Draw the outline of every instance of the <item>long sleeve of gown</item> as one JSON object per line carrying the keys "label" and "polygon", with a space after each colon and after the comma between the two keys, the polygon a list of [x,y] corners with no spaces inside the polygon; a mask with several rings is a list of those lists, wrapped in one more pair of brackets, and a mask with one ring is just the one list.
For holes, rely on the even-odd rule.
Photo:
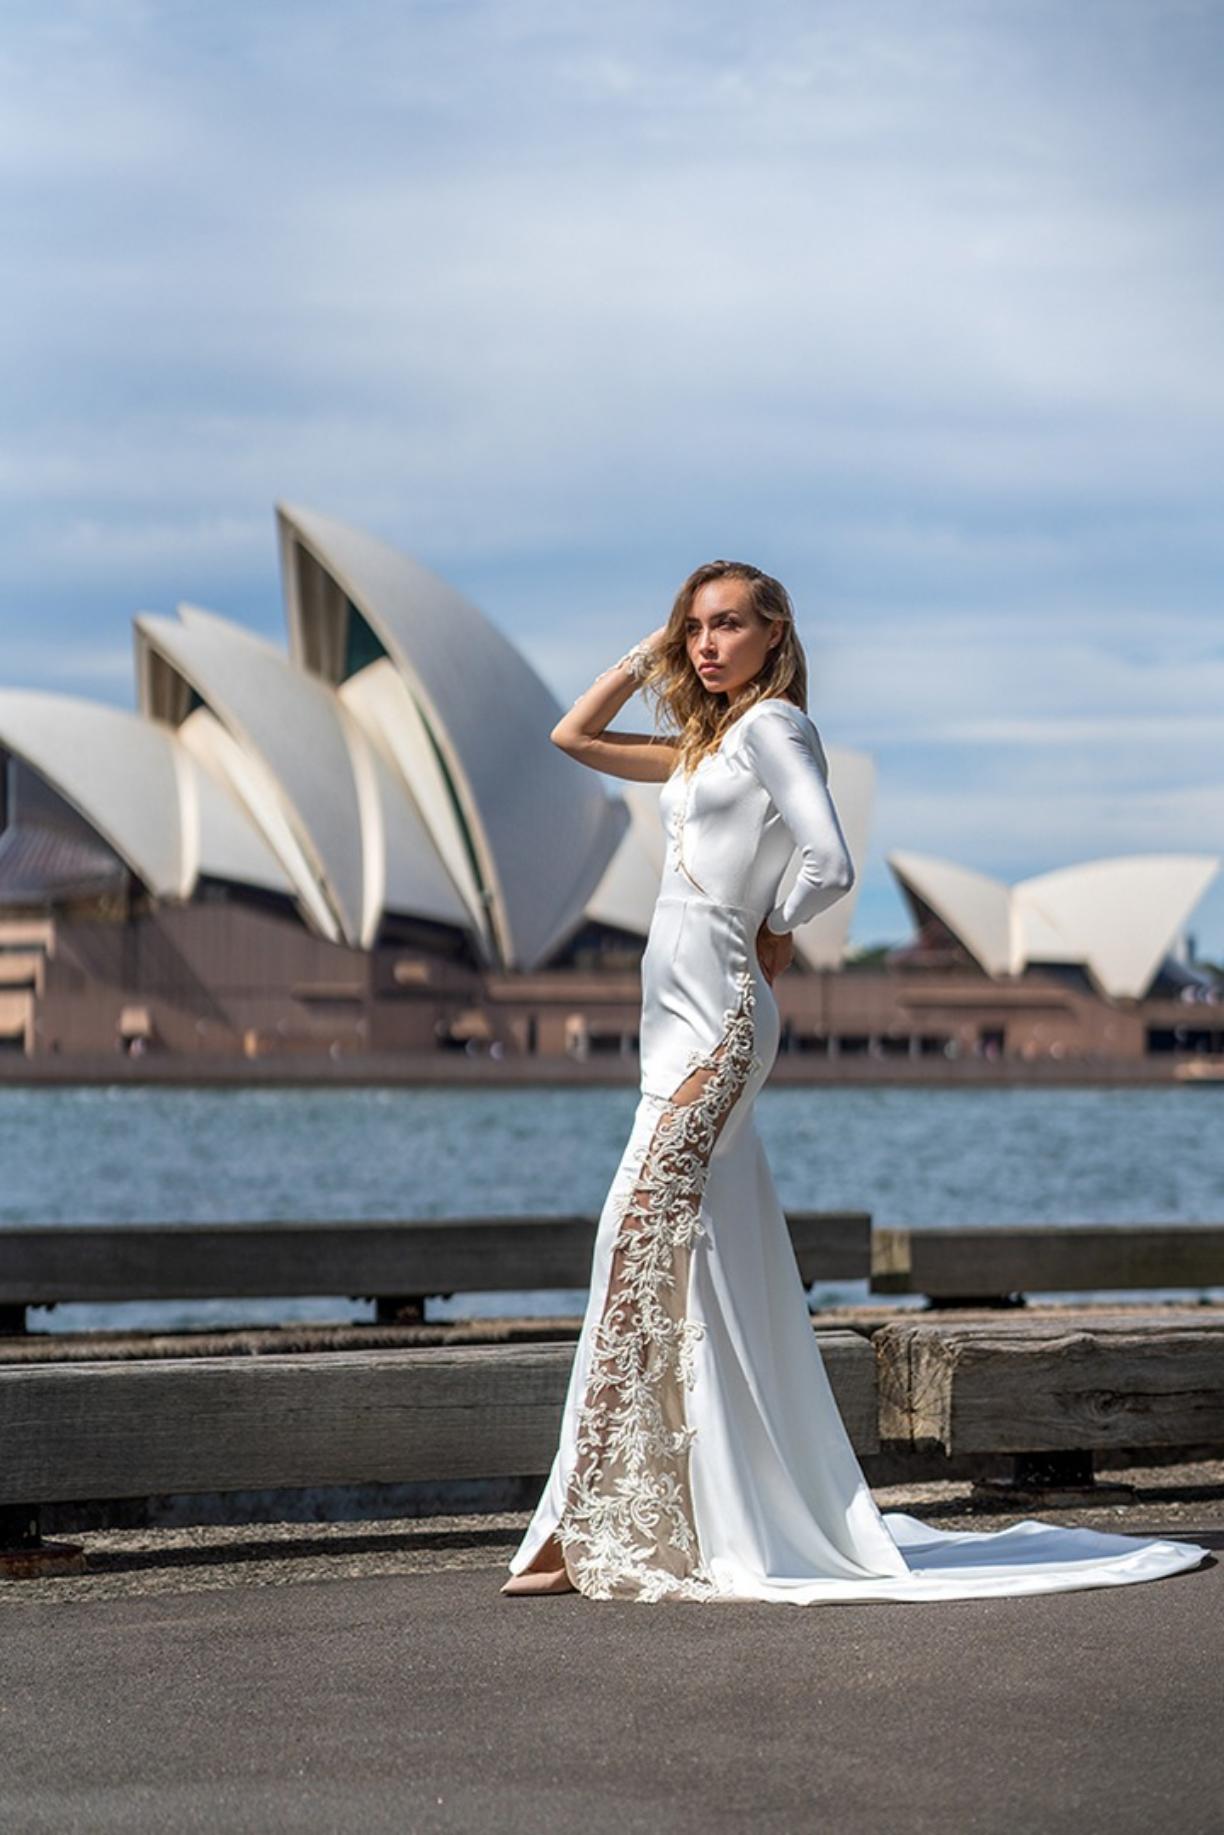
{"label": "long sleeve of gown", "polygon": [[854,882],[854,868],[827,785],[827,763],[815,728],[810,721],[780,708],[764,710],[747,724],[743,745],[748,762],[773,801],[802,856],[800,870],[788,895],[767,915],[766,926],[773,934],[786,934],[834,904],[850,890]]}

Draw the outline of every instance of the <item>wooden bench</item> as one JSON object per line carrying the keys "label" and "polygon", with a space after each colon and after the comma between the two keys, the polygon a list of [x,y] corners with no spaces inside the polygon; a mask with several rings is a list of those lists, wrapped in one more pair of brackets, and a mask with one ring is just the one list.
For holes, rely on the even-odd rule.
{"label": "wooden bench", "polygon": [[[76,1226],[31,1225],[0,1231],[0,1331],[21,1331],[27,1306],[71,1302],[106,1305],[143,1300],[353,1296],[375,1298],[378,1320],[423,1318],[425,1296],[482,1291],[582,1290],[588,1284],[597,1220],[584,1215],[368,1222],[255,1222]],[[871,1264],[871,1224],[868,1212],[794,1212],[787,1217],[802,1281],[865,1280]]]}
{"label": "wooden bench", "polygon": [[1176,1225],[1119,1224],[1113,1225],[1017,1225],[930,1229],[875,1228],[872,1234],[870,1287],[877,1294],[926,1294],[935,1306],[1002,1303],[1022,1293],[1151,1290],[1224,1286],[1224,1226],[1213,1224]]}
{"label": "wooden bench", "polygon": [[[0,1547],[37,1548],[40,1505],[153,1495],[388,1482],[547,1475],[556,1449],[574,1346],[558,1344],[38,1365],[0,1367]],[[869,1340],[850,1330],[815,1334],[839,1408],[860,1454],[877,1451],[876,1366]]]}

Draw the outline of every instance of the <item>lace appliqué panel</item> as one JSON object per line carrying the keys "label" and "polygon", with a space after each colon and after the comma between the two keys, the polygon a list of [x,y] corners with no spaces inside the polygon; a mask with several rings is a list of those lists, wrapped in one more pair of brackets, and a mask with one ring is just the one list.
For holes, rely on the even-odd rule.
{"label": "lace appliqu\u00e9 panel", "polygon": [[755,1065],[753,976],[746,970],[736,977],[737,1001],[725,1014],[723,1034],[714,1049],[691,1053],[686,1080],[669,1099],[656,1098],[660,1108],[620,1216],[602,1315],[592,1334],[590,1367],[579,1417],[576,1456],[556,1533],[574,1586],[591,1598],[709,1599],[718,1591],[699,1554],[689,1480],[689,1449],[695,1431],[686,1425],[683,1396],[695,1379],[693,1353],[704,1327],[685,1315],[692,1244],[704,1232],[698,1219],[709,1163],[718,1135]]}

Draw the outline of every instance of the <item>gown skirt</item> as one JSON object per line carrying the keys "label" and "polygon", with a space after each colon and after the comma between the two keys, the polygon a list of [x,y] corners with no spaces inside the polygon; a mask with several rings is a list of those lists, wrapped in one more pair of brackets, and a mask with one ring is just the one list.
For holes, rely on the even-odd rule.
{"label": "gown skirt", "polygon": [[1192,1543],[1093,1531],[1029,1519],[989,1532],[944,1531],[902,1512],[879,1512],[857,1459],[827,1377],[786,1222],[754,1118],[755,1100],[777,1056],[780,1012],[754,948],[760,913],[728,905],[688,888],[658,898],[642,964],[641,1091],[632,1128],[599,1218],[586,1311],[576,1347],[552,1470],[509,1571],[523,1573],[555,1533],[573,1586],[591,1599],[757,1601],[799,1604],[940,1600],[1050,1592],[1141,1582],[1199,1566],[1210,1551]]}

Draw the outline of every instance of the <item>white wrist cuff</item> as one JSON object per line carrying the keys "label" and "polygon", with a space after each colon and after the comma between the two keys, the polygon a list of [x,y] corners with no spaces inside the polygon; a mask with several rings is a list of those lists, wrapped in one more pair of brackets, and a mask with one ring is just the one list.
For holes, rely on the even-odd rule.
{"label": "white wrist cuff", "polygon": [[617,666],[626,668],[638,683],[643,681],[650,671],[654,658],[653,652],[645,643],[638,643],[620,659]]}

